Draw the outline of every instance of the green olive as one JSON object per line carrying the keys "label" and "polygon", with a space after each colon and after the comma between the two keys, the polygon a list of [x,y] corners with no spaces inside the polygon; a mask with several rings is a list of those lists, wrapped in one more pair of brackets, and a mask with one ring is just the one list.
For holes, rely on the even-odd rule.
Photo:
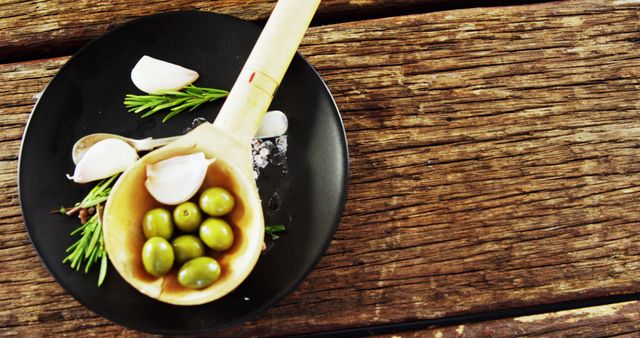
{"label": "green olive", "polygon": [[191,202],[186,202],[179,205],[174,209],[173,214],[173,219],[176,227],[182,231],[187,232],[192,232],[198,229],[198,227],[202,221],[202,214],[199,208],[195,203]]}
{"label": "green olive", "polygon": [[154,237],[161,237],[165,239],[170,239],[173,233],[173,224],[171,214],[170,212],[163,208],[156,208],[146,212],[143,218],[143,230],[144,234],[147,239]]}
{"label": "green olive", "polygon": [[232,246],[234,239],[234,235],[232,230],[228,223],[222,219],[216,218],[209,218],[204,221],[200,227],[199,234],[203,242],[210,248],[217,251],[222,251],[226,250]]}
{"label": "green olive", "polygon": [[201,240],[197,237],[192,235],[183,235],[176,238],[172,241],[172,246],[176,257],[176,261],[181,264],[190,260],[204,255],[205,247]]}
{"label": "green olive", "polygon": [[219,187],[211,187],[202,192],[199,199],[199,205],[203,212],[211,216],[222,216],[227,214],[233,210],[235,204],[235,200],[232,194],[226,189]]}
{"label": "green olive", "polygon": [[192,259],[183,265],[179,270],[177,278],[180,284],[185,287],[195,289],[203,288],[210,285],[218,279],[221,273],[221,268],[218,262],[214,259],[210,257],[205,256]]}
{"label": "green olive", "polygon": [[142,259],[145,270],[150,274],[154,276],[159,277],[167,273],[172,268],[174,261],[174,253],[170,244],[166,239],[159,237],[152,237],[145,242],[142,249]]}

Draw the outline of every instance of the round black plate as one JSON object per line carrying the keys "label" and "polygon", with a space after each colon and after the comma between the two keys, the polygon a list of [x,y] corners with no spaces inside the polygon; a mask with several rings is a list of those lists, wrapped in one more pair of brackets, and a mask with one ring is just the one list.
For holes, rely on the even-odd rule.
{"label": "round black plate", "polygon": [[245,321],[273,304],[295,289],[321,257],[335,232],[345,203],[348,166],[346,138],[338,110],[329,91],[315,70],[299,54],[295,57],[270,107],[284,111],[289,116],[288,149],[288,172],[264,170],[258,181],[268,224],[287,224],[287,230],[261,257],[253,272],[235,291],[220,300],[199,306],[185,307],[169,305],[144,296],[129,286],[111,266],[104,284],[97,288],[97,267],[88,274],[74,271],[62,262],[67,248],[75,239],[68,234],[80,224],[75,218],[50,214],[50,210],[76,203],[87,193],[91,185],[78,185],[67,180],[64,175],[73,171],[71,149],[74,142],[84,135],[97,132],[108,132],[136,138],[169,136],[181,133],[199,116],[212,122],[223,101],[208,104],[191,113],[183,113],[163,124],[161,114],[144,119],[126,111],[122,102],[126,93],[140,93],[130,80],[130,71],[141,56],[148,55],[196,70],[201,74],[196,85],[230,89],[258,36],[260,27],[229,16],[200,12],[171,12],[147,17],[130,22],[93,41],[71,58],[50,83],[34,108],[23,139],[19,167],[20,200],[27,230],[33,244],[47,269],[70,294],[90,309],[118,323],[144,331],[166,334],[183,334],[208,332]]}

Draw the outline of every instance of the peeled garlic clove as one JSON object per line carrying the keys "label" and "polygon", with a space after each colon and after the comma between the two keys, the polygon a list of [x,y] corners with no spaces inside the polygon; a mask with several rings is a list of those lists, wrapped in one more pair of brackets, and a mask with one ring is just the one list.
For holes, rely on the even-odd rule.
{"label": "peeled garlic clove", "polygon": [[265,114],[259,127],[255,135],[256,138],[264,138],[275,137],[283,135],[287,131],[288,127],[288,120],[285,114],[281,111],[276,110],[274,111],[270,111]]}
{"label": "peeled garlic clove", "polygon": [[197,72],[169,62],[164,61],[145,55],[137,63],[132,70],[131,75],[131,79],[137,88],[149,94],[158,94],[163,91],[170,90],[179,90],[194,82],[200,76]]}
{"label": "peeled garlic clove", "polygon": [[145,186],[150,194],[159,202],[168,205],[176,205],[184,202],[188,200],[196,194],[204,180],[208,167],[214,160],[207,160],[202,152],[192,154],[172,157],[154,164],[147,164],[146,169],[147,177],[145,181]]}
{"label": "peeled garlic clove", "polygon": [[67,175],[67,177],[77,183],[85,183],[106,178],[112,176],[125,170],[133,164],[139,158],[136,150],[127,143],[121,140],[115,139],[105,139],[96,143],[87,150],[78,163],[75,168],[74,175],[72,176]]}

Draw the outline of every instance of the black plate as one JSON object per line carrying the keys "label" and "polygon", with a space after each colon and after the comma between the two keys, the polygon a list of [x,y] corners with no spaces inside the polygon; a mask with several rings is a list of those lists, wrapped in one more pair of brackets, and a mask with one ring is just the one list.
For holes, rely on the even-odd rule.
{"label": "black plate", "polygon": [[[145,54],[182,65],[201,73],[197,85],[230,89],[261,30],[258,26],[227,16],[201,12],[171,12],[131,21],[90,43],[66,63],[47,87],[34,109],[24,135],[19,164],[19,186],[22,211],[30,238],[46,268],[69,293],[88,308],[118,323],[144,331],[167,334],[204,333],[245,321],[272,305],[295,289],[321,257],[333,236],[345,203],[348,166],[346,138],[338,110],[329,91],[315,70],[299,55],[295,57],[270,108],[284,111],[289,116],[288,149],[288,171],[264,170],[258,180],[267,224],[287,224],[287,230],[260,259],[252,274],[235,291],[218,301],[198,306],[182,307],[165,304],[145,296],[129,286],[111,266],[104,284],[97,288],[97,267],[87,275],[62,264],[66,249],[76,238],[69,237],[69,232],[79,225],[77,219],[48,213],[52,209],[69,205],[81,199],[91,185],[76,185],[64,177],[74,169],[70,154],[73,143],[84,135],[97,132],[109,132],[137,138],[170,136],[183,132],[197,116],[212,121],[223,101],[209,104],[192,113],[183,113],[162,125],[162,114],[142,120],[124,109],[122,102],[126,93],[139,93],[130,80],[130,71],[139,58]],[[272,197],[279,192],[280,199]]]}

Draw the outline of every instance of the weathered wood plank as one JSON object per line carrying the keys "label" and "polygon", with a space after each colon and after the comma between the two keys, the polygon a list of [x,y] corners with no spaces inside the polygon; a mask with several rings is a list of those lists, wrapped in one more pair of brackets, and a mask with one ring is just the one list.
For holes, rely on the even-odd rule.
{"label": "weathered wood plank", "polygon": [[[341,108],[350,146],[351,173],[348,204],[339,229],[325,257],[298,290],[256,320],[224,333],[237,336],[305,333],[441,317],[614,294],[640,292],[640,198],[639,136],[640,88],[640,3],[586,0],[558,4],[454,11],[312,27],[301,50],[326,80]],[[111,335],[133,333],[92,314],[67,296],[38,263],[21,224],[16,197],[15,168],[17,145],[34,96],[66,58],[20,64],[0,65],[0,157],[4,170],[0,230],[0,301],[0,318],[5,318],[0,334],[65,333],[81,328]]]}
{"label": "weathered wood plank", "polygon": [[[7,59],[18,60],[36,55],[45,55],[49,53],[72,52],[87,41],[105,32],[111,28],[136,17],[162,12],[180,10],[200,10],[226,14],[253,21],[266,19],[272,10],[276,0],[238,0],[196,1],[187,0],[165,1],[147,1],[137,0],[115,1],[85,0],[81,1],[49,0],[35,0],[19,1],[5,0],[0,2],[0,60]],[[323,0],[315,20],[332,22],[367,16],[379,16],[389,12],[398,13],[429,8],[429,6],[445,3],[474,3],[480,1],[442,0],[394,0],[390,1],[374,0],[361,1],[343,0]]]}
{"label": "weathered wood plank", "polygon": [[520,337],[545,336],[566,337],[623,336],[631,337],[640,335],[640,302],[632,301],[556,312],[483,322],[467,324],[377,336],[381,338],[398,338],[425,337],[442,338],[465,337]]}

